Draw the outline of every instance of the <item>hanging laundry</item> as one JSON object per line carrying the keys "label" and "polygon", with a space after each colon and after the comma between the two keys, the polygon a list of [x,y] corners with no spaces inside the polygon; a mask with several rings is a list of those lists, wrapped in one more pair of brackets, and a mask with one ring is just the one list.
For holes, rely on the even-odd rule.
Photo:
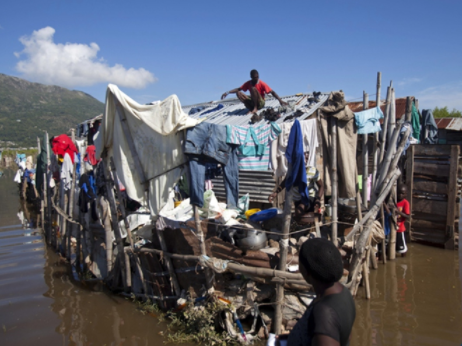
{"label": "hanging laundry", "polygon": [[[280,125],[281,131],[280,135],[271,144],[271,164],[276,178],[280,177],[284,177],[287,173],[288,168],[287,159],[285,158],[285,154],[288,140],[291,129],[294,123],[284,123]],[[317,120],[315,119],[305,120],[299,122],[302,130],[303,142],[303,148],[304,152],[309,152],[309,156],[307,166],[316,167],[316,148],[319,146],[317,130]]]}
{"label": "hanging laundry", "polygon": [[61,169],[61,174],[60,176],[61,180],[62,185],[63,183],[64,190],[69,190],[71,187],[72,176],[73,168],[73,163],[69,154],[65,152],[63,163]]}
{"label": "hanging laundry", "polygon": [[298,189],[302,203],[310,203],[309,197],[309,193],[307,185],[307,180],[303,146],[303,138],[299,121],[295,120],[290,133],[285,156],[286,157],[290,168],[285,185],[287,191],[290,191],[292,186],[298,187]]}
{"label": "hanging laundry", "polygon": [[228,208],[237,207],[239,182],[237,147],[230,145],[225,142],[227,130],[225,126],[208,123],[203,122],[193,128],[188,129],[186,136],[186,140],[184,152],[189,156],[190,182],[189,187],[189,192],[191,204],[203,207],[204,199],[205,176],[207,164],[212,163],[219,163],[223,165],[223,176],[227,199]]}
{"label": "hanging laundry", "polygon": [[438,129],[431,110],[429,109],[425,109],[427,110],[422,110],[422,125],[421,142],[424,144],[438,144]]}
{"label": "hanging laundry", "polygon": [[37,172],[36,179],[36,186],[38,192],[42,191],[43,177],[44,179],[43,174],[46,173],[47,169],[47,149],[49,153],[51,153],[51,149],[49,145],[50,144],[46,142],[46,134],[44,134],[44,135],[41,146],[41,152],[38,154],[37,159],[37,163],[36,168]]}
{"label": "hanging laundry", "polygon": [[368,109],[363,111],[354,113],[356,125],[358,130],[357,133],[360,134],[368,134],[375,133],[381,131],[380,119],[384,119],[384,115],[379,107]]}
{"label": "hanging laundry", "polygon": [[357,135],[355,127],[354,114],[348,106],[344,98],[344,93],[340,91],[338,92],[332,92],[329,97],[324,106],[319,109],[322,111],[321,123],[323,138],[322,142],[323,146],[324,177],[325,195],[331,195],[331,146],[329,133],[331,129],[330,122],[330,118],[333,117],[337,119],[337,147],[339,187],[339,197],[348,198],[356,197],[356,153]]}
{"label": "hanging laundry", "polygon": [[96,159],[95,152],[95,146],[93,145],[89,145],[86,150],[86,153],[84,158],[84,162],[88,162],[92,164],[91,165],[95,166],[100,161]]}
{"label": "hanging laundry", "polygon": [[258,144],[254,141],[248,141],[247,138],[250,126],[241,126],[227,125],[227,143],[240,145],[238,153],[239,167],[240,170],[268,170],[269,160],[269,147],[271,142],[281,133],[281,129],[277,123],[271,123],[251,128],[257,140]]}
{"label": "hanging laundry", "polygon": [[67,135],[63,134],[53,138],[52,143],[52,148],[53,152],[57,155],[60,155],[64,157],[66,153],[69,154],[71,162],[73,163],[74,161],[74,153],[78,153],[77,149],[71,139]]}
{"label": "hanging laundry", "polygon": [[417,144],[417,143],[413,141],[412,130],[412,124],[409,122],[404,122],[401,126],[400,132],[396,146],[398,147],[400,142],[406,131],[410,128],[411,128],[411,131],[407,140],[406,141],[402,154],[401,153],[402,156],[406,154],[406,150],[409,148],[410,144]]}

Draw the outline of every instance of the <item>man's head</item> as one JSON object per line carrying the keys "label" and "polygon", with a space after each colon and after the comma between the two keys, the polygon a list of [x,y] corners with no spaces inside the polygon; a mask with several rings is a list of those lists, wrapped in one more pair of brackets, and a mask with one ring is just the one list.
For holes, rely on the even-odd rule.
{"label": "man's head", "polygon": [[253,85],[256,85],[258,82],[259,78],[259,74],[257,70],[253,69],[254,70],[251,70],[250,74],[251,80]]}
{"label": "man's head", "polygon": [[407,187],[404,185],[400,185],[402,186],[398,186],[398,201],[401,201],[406,198],[407,194]]}
{"label": "man's head", "polygon": [[333,243],[323,238],[316,238],[305,241],[302,245],[299,254],[299,265],[300,271],[307,282],[312,284],[313,279],[324,284],[332,284],[340,280],[343,274],[343,264],[340,252]]}

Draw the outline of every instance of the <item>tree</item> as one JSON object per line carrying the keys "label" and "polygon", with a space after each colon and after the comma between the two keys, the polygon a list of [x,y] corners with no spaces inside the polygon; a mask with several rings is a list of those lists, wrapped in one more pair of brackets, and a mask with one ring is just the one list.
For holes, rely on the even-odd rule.
{"label": "tree", "polygon": [[448,111],[448,107],[447,106],[440,108],[436,107],[434,108],[433,113],[434,118],[438,118],[457,117],[462,117],[462,112],[458,110],[454,109],[452,111]]}

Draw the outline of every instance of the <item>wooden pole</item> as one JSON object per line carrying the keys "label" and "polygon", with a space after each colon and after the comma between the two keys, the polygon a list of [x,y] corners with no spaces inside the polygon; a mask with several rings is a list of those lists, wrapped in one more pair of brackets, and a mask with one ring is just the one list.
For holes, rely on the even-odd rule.
{"label": "wooden pole", "polygon": [[49,245],[50,240],[50,238],[49,240],[50,234],[48,232],[48,227],[47,223],[45,219],[45,212],[47,197],[47,191],[46,186],[47,184],[46,173],[44,173],[43,176],[42,193],[41,208],[42,228],[46,238],[46,241]]}
{"label": "wooden pole", "polygon": [[[284,226],[281,240],[279,241],[280,249],[280,257],[278,269],[281,271],[285,272],[287,263],[287,257],[289,242],[289,236],[291,216],[293,189],[297,187],[292,187],[288,192],[286,188],[285,196],[284,213]],[[274,322],[274,331],[276,335],[280,334],[282,330],[282,317],[284,297],[284,284],[279,282],[276,286],[276,290]],[[287,177],[291,174],[289,170]]]}
{"label": "wooden pole", "polygon": [[[374,136],[373,155],[374,159],[373,164],[372,183],[372,187],[375,188],[376,184],[376,177],[378,164],[379,156],[378,149],[379,137],[378,133],[375,133]],[[377,72],[377,81],[376,102],[376,106],[380,108],[381,100],[380,102],[381,86],[381,72]]]}
{"label": "wooden pole", "polygon": [[396,125],[396,108],[395,91],[392,87],[391,90],[391,101],[390,106],[389,123],[387,136],[387,140],[390,144],[390,141]]}
{"label": "wooden pole", "polygon": [[352,261],[350,263],[350,275],[355,272],[356,267],[361,264],[364,254],[366,250],[366,245],[369,239],[372,228],[371,227],[374,221],[380,206],[396,180],[397,180],[401,173],[397,167],[394,171],[394,174],[391,181],[387,185],[374,206],[371,209],[368,214],[371,214],[366,219],[367,213],[362,221],[357,223],[350,234],[355,234],[355,230],[359,229],[364,223],[367,220],[366,224],[357,241],[355,247],[355,251],[353,255]]}
{"label": "wooden pole", "polygon": [[52,212],[51,208],[52,208],[51,198],[50,185],[49,187],[50,181],[50,165],[51,161],[49,149],[50,149],[49,142],[49,137],[47,131],[45,134],[47,159],[46,178],[44,181],[44,183],[46,194],[46,213],[47,225],[49,237],[48,244],[52,244],[52,243],[56,244],[56,232],[53,232],[52,227]]}
{"label": "wooden pole", "polygon": [[332,141],[331,140],[332,150],[331,161],[331,165],[332,175],[331,173],[332,180],[331,195],[332,213],[331,240],[336,247],[339,244],[337,239],[338,233],[338,177],[337,156],[337,120],[335,117],[331,117]]}
{"label": "wooden pole", "polygon": [[389,251],[389,258],[390,260],[394,260],[396,257],[396,227],[395,225],[396,219],[393,214],[392,214],[390,218],[390,232]]}
{"label": "wooden pole", "polygon": [[[131,273],[126,271],[127,270],[124,252],[124,244],[119,227],[118,218],[114,195],[113,188],[113,182],[110,177],[110,173],[106,165],[105,160],[108,158],[104,158],[100,164],[103,171],[108,199],[112,222],[112,226],[115,235],[118,252],[118,256],[120,256],[122,267],[122,274],[125,291],[130,287],[129,282],[129,277]],[[112,244],[106,244],[106,246],[112,246]]]}
{"label": "wooden pole", "polygon": [[[197,205],[194,205],[194,216],[197,233],[197,237],[199,241],[200,247],[201,255],[205,256],[207,255],[206,251],[204,235],[202,230],[198,207]],[[210,269],[206,268],[205,272],[206,280],[206,287],[208,290],[213,287],[213,276],[211,272],[210,273]]]}
{"label": "wooden pole", "polygon": [[41,152],[41,148],[40,141],[39,137],[37,137],[37,142],[38,154],[39,156]]}
{"label": "wooden pole", "polygon": [[411,97],[407,97],[406,102],[406,108],[405,119],[407,122],[411,122],[412,118],[412,99]]}
{"label": "wooden pole", "polygon": [[[369,191],[368,184],[369,180],[368,157],[368,134],[364,134],[362,137],[363,164],[362,179],[362,201],[365,207],[368,208],[368,199]],[[368,95],[364,90],[363,93],[363,108],[365,111],[368,107],[369,102]]]}
{"label": "wooden pole", "polygon": [[[389,143],[389,149],[386,154],[384,161],[382,162],[381,169],[379,175],[377,179],[377,186],[381,186],[388,172],[390,167],[393,167],[393,165],[390,166],[390,163],[394,154],[395,154],[395,146],[399,136],[400,130],[399,128],[395,128],[395,130],[390,142]],[[375,185],[372,189],[371,194],[371,202],[376,199],[377,194],[378,192],[376,188],[376,186]]]}
{"label": "wooden pole", "polygon": [[[73,160],[73,170],[72,177],[70,194],[69,203],[69,215],[72,219],[73,217],[73,213],[75,198],[75,192],[76,176],[77,178],[76,171],[76,166],[77,162],[76,161],[75,155],[73,152],[74,157],[72,158]],[[71,244],[72,230],[74,229],[74,225],[70,225],[67,240],[67,249],[69,261],[71,258],[72,251]],[[71,129],[71,138],[75,146],[75,129]],[[78,257],[76,250],[76,261]]]}
{"label": "wooden pole", "polygon": [[[382,258],[383,264],[386,264],[387,262],[386,246],[386,242],[385,237],[382,242]],[[385,217],[383,203],[380,207],[381,219],[382,228],[385,230]]]}
{"label": "wooden pole", "polygon": [[383,122],[382,140],[381,145],[380,154],[380,158],[379,163],[381,164],[383,160],[385,152],[385,149],[387,137],[387,133],[388,127],[391,98],[391,87],[387,87],[387,93],[385,110]]}

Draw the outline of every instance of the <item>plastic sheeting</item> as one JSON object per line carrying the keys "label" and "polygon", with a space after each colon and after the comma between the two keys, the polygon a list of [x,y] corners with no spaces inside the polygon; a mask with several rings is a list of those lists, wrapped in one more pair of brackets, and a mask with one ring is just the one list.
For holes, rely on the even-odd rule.
{"label": "plastic sheeting", "polygon": [[[108,157],[113,157],[118,175],[130,198],[144,205],[149,204],[152,216],[156,216],[165,204],[168,198],[168,193],[180,177],[183,169],[182,165],[187,162],[182,147],[183,133],[178,131],[194,126],[201,121],[193,119],[183,112],[177,96],[173,95],[154,105],[141,105],[120,91],[117,86],[109,84],[107,89],[105,111],[97,138],[95,139],[96,157],[100,158],[106,149]],[[123,129],[119,112],[116,105],[117,100],[120,104],[119,109],[123,109],[127,124],[148,185],[148,204],[145,195],[145,186],[141,182],[136,170],[135,161],[130,150],[126,134]]]}

